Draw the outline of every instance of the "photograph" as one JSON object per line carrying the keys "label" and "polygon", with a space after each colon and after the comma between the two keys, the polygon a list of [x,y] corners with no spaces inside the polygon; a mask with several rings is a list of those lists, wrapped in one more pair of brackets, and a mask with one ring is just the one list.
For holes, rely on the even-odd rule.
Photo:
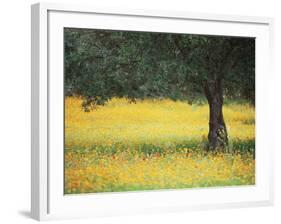
{"label": "photograph", "polygon": [[92,29],[65,27],[63,32],[64,38],[64,194],[94,193],[188,189],[213,187],[255,186],[255,45],[256,39],[252,37],[206,35],[200,34]]}

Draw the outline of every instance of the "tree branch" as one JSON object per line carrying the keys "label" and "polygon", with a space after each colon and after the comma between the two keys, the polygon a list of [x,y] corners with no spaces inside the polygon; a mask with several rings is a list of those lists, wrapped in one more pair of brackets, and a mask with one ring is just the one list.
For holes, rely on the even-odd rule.
{"label": "tree branch", "polygon": [[212,93],[210,87],[208,83],[208,81],[204,81],[203,83],[203,87],[205,95],[209,103],[210,102],[212,101]]}
{"label": "tree branch", "polygon": [[228,53],[225,58],[221,64],[221,71],[219,75],[219,79],[223,79],[227,73],[228,74],[231,70],[235,69],[234,68],[237,64],[239,57],[240,47],[238,46],[234,46]]}
{"label": "tree branch", "polygon": [[181,36],[177,36],[179,35],[175,36],[174,41],[174,42],[176,46],[180,52],[184,60],[188,60],[190,53],[190,52],[186,47],[182,47],[180,41],[181,43],[181,38],[182,40]]}

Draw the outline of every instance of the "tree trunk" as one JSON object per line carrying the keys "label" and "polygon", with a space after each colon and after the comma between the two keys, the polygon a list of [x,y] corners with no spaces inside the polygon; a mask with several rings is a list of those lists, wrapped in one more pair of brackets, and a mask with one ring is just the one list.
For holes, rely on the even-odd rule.
{"label": "tree trunk", "polygon": [[228,138],[227,131],[223,116],[223,109],[222,111],[223,103],[223,95],[222,91],[221,80],[216,80],[214,83],[210,84],[211,83],[206,84],[205,89],[205,93],[208,100],[209,108],[209,132],[208,136],[209,144],[209,148],[210,150],[221,149],[225,148],[225,147],[228,143]]}

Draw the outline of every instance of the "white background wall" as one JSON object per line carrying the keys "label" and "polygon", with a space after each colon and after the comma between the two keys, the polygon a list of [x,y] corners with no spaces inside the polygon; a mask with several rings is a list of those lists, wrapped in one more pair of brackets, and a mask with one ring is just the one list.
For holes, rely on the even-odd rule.
{"label": "white background wall", "polygon": [[[37,2],[30,0],[2,0],[0,7],[0,223],[30,223],[35,222],[29,218],[30,198],[30,4]],[[146,9],[156,9],[231,14],[275,17],[276,21],[275,34],[275,77],[272,81],[272,98],[271,102],[272,110],[272,129],[275,135],[275,180],[275,207],[267,207],[240,209],[230,209],[206,211],[198,211],[182,213],[160,214],[141,216],[133,216],[82,220],[64,221],[58,223],[112,223],[116,224],[137,223],[229,223],[271,223],[281,223],[281,197],[280,193],[281,185],[280,139],[281,135],[281,115],[281,80],[279,62],[280,64],[281,16],[281,8],[278,0],[183,0],[104,0],[100,1],[94,0],[64,1],[59,0],[55,2],[68,2],[82,4],[88,4],[100,6]]]}

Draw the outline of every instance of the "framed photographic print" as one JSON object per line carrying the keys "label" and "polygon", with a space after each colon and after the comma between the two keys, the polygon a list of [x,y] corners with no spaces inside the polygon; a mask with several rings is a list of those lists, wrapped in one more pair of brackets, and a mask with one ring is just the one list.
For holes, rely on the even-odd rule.
{"label": "framed photographic print", "polygon": [[39,3],[32,6],[32,194],[31,205],[32,217],[39,220],[66,218],[106,216],[128,214],[179,211],[198,209],[268,205],[273,203],[272,133],[267,92],[270,88],[270,81],[273,75],[271,62],[273,18],[265,18],[178,12],[112,9],[98,9],[94,7]]}

